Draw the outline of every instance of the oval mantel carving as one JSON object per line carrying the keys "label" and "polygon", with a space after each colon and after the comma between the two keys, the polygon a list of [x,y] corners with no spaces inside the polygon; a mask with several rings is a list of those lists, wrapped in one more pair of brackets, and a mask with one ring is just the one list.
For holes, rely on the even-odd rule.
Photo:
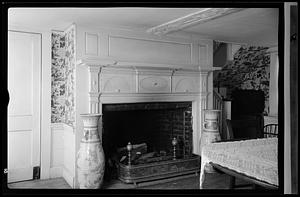
{"label": "oval mantel carving", "polygon": [[170,92],[170,80],[168,77],[146,76],[144,77],[142,77],[139,81],[139,92]]}

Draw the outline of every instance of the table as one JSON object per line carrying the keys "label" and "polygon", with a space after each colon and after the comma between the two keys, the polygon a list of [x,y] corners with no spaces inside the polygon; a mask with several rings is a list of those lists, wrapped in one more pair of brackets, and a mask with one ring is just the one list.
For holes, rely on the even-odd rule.
{"label": "table", "polygon": [[223,172],[227,173],[232,176],[237,175],[247,177],[251,180],[256,184],[262,183],[261,186],[267,185],[274,186],[274,188],[278,187],[278,138],[260,138],[257,139],[233,141],[221,142],[213,143],[203,147],[201,157],[200,184],[200,189],[203,189],[203,185],[205,177],[206,168],[211,164],[214,166],[219,166],[221,170],[224,169]]}

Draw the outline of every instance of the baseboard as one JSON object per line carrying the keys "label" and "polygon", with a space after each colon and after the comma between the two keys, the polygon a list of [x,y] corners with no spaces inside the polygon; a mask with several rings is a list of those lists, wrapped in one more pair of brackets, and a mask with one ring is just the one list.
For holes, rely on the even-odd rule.
{"label": "baseboard", "polygon": [[75,188],[75,178],[73,174],[72,176],[72,174],[68,169],[64,168],[63,169],[62,175],[66,182],[73,188]]}
{"label": "baseboard", "polygon": [[63,167],[62,166],[58,166],[56,167],[51,167],[50,170],[50,178],[56,178],[64,176],[63,175]]}
{"label": "baseboard", "polygon": [[51,123],[51,129],[54,130],[64,130],[64,124],[66,123]]}
{"label": "baseboard", "polygon": [[33,166],[28,166],[30,167],[20,168],[8,169],[7,179],[8,183],[11,183],[21,181],[32,179],[33,175]]}

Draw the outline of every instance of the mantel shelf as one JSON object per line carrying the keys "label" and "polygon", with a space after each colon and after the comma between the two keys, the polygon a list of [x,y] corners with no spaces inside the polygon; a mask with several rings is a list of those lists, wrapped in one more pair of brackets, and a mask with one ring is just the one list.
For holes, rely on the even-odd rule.
{"label": "mantel shelf", "polygon": [[177,64],[160,64],[154,63],[136,62],[120,61],[111,59],[93,58],[85,58],[77,61],[77,65],[82,65],[90,67],[103,67],[132,69],[137,70],[142,70],[146,69],[153,70],[163,70],[180,71],[201,72],[211,72],[215,70],[220,70],[220,68],[216,67],[200,67],[199,65],[187,64],[189,65]]}

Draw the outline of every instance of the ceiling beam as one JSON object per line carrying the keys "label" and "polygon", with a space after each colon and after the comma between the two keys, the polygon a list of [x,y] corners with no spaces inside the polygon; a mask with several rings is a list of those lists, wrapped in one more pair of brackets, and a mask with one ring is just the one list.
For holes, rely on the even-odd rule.
{"label": "ceiling beam", "polygon": [[168,22],[154,27],[147,30],[148,33],[152,33],[156,35],[161,35],[176,31],[181,30],[188,27],[193,25],[197,25],[201,23],[207,22],[214,19],[233,13],[246,9],[244,8],[202,8],[202,9],[198,11],[193,13]]}

